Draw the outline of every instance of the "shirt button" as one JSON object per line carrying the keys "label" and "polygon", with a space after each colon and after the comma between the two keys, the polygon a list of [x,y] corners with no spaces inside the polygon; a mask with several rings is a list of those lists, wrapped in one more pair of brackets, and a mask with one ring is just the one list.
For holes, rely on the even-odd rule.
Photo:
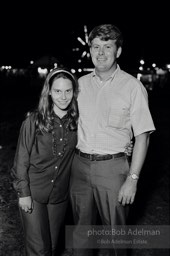
{"label": "shirt button", "polygon": [[60,127],[62,127],[61,123],[59,126]]}
{"label": "shirt button", "polygon": [[59,155],[61,155],[60,151],[58,154]]}
{"label": "shirt button", "polygon": [[52,184],[54,181],[55,180],[51,180]]}
{"label": "shirt button", "polygon": [[60,142],[61,141],[64,139],[60,138]]}
{"label": "shirt button", "polygon": [[55,170],[56,169],[59,167],[55,166]]}

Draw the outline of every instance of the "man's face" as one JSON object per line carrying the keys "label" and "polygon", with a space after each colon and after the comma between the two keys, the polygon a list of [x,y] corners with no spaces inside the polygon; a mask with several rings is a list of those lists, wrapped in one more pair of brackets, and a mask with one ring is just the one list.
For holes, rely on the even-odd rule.
{"label": "man's face", "polygon": [[92,42],[92,44],[90,50],[92,61],[96,69],[97,69],[100,71],[107,71],[115,65],[116,65],[116,59],[120,56],[121,52],[121,48],[117,48],[116,43],[115,45],[115,40],[102,41],[100,38],[94,38]]}

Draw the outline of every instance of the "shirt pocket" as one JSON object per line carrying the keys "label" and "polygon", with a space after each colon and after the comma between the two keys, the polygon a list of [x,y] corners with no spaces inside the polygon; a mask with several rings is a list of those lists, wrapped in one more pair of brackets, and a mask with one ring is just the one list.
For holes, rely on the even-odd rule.
{"label": "shirt pocket", "polygon": [[119,129],[121,128],[125,128],[128,121],[129,112],[128,109],[124,108],[111,108],[108,115],[107,125],[108,127],[119,128]]}

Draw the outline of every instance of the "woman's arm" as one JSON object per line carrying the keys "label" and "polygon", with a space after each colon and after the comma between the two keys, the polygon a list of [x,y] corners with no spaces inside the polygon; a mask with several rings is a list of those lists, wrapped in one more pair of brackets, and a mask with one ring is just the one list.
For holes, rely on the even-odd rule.
{"label": "woman's arm", "polygon": [[15,153],[14,163],[12,168],[11,170],[11,174],[14,180],[13,182],[14,188],[17,192],[19,196],[24,197],[30,196],[29,180],[28,171],[30,163],[30,157],[32,146],[34,142],[35,134],[35,125],[33,117],[28,116],[26,119],[22,124],[19,135],[16,152]]}

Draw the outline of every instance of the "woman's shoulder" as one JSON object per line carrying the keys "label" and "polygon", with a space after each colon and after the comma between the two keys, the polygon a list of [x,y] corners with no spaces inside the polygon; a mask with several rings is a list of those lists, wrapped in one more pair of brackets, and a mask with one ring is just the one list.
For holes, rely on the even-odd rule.
{"label": "woman's shoulder", "polygon": [[30,111],[26,113],[24,123],[28,123],[26,124],[30,123],[34,124],[36,122],[37,116],[37,111],[31,111],[33,112]]}

